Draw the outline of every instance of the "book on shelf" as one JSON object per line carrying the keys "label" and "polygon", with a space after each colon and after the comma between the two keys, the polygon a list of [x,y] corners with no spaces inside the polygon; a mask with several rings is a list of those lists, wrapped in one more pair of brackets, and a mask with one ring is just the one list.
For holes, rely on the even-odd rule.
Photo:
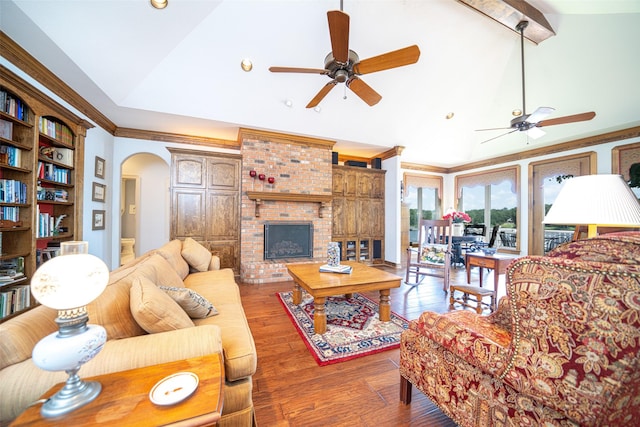
{"label": "book on shelf", "polygon": [[327,264],[325,264],[320,266],[319,271],[322,272],[329,272],[333,273],[350,274],[352,271],[352,267],[348,265],[343,265],[331,266]]}

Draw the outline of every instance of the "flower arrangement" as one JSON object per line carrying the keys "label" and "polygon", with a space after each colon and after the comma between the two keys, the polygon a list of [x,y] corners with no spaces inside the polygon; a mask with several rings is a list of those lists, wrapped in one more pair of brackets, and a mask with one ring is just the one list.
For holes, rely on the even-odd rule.
{"label": "flower arrangement", "polygon": [[471,222],[471,219],[469,215],[464,212],[453,211],[443,216],[443,220],[444,218],[446,220],[451,218],[453,223],[460,223],[467,222],[465,223]]}

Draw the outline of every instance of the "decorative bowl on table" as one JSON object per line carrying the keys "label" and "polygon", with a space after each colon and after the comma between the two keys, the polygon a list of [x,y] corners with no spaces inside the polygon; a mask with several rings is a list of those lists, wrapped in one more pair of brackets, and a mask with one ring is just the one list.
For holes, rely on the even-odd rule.
{"label": "decorative bowl on table", "polygon": [[483,248],[482,251],[483,251],[485,255],[490,256],[495,254],[496,253],[496,249],[494,248]]}

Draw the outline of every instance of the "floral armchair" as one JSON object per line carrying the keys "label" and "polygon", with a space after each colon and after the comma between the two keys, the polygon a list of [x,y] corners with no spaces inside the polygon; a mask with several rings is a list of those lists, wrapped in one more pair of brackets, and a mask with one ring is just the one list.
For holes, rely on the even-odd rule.
{"label": "floral armchair", "polygon": [[458,424],[464,426],[613,426],[638,425],[640,418],[640,232],[611,234],[558,246],[546,256],[529,256],[512,261],[507,271],[507,295],[501,299],[497,311],[485,317],[470,311],[456,311],[443,314],[425,312],[402,334],[400,355],[401,401],[410,404],[412,384],[424,393]]}

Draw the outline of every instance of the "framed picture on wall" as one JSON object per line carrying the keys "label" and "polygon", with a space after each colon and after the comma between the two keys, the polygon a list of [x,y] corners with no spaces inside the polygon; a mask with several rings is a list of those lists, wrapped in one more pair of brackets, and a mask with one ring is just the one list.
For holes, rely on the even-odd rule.
{"label": "framed picture on wall", "polygon": [[93,210],[92,213],[92,230],[104,230],[105,228],[105,210]]}
{"label": "framed picture on wall", "polygon": [[105,178],[105,160],[97,156],[95,158],[95,177],[97,177],[103,179]]}
{"label": "framed picture on wall", "polygon": [[105,202],[106,194],[106,185],[101,184],[94,182],[93,181],[92,194],[92,201]]}

